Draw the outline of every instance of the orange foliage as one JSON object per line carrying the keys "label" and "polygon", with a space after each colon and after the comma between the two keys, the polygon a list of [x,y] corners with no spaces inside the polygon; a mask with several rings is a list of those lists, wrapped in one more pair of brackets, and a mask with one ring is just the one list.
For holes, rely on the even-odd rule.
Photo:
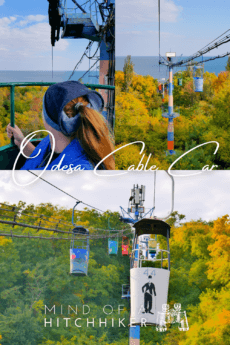
{"label": "orange foliage", "polygon": [[230,287],[230,223],[229,216],[226,216],[219,218],[214,222],[214,226],[212,230],[212,237],[215,241],[213,244],[209,245],[208,249],[210,252],[211,259],[208,263],[208,278],[213,281],[211,282],[217,286],[224,285],[228,284]]}
{"label": "orange foliage", "polygon": [[216,93],[217,93],[223,88],[225,83],[228,78],[229,80],[229,72],[226,71],[224,72],[219,73],[218,77],[213,81],[212,86]]}

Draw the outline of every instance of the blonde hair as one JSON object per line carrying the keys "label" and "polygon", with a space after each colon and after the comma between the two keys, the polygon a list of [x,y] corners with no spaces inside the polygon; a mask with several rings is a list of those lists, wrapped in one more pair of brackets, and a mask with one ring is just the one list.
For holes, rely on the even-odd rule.
{"label": "blonde hair", "polygon": [[[114,142],[113,137],[102,115],[98,112],[91,108],[87,107],[88,103],[87,99],[84,97],[79,97],[69,102],[64,108],[65,112],[69,118],[76,116],[77,112],[79,113],[81,118],[81,123],[74,137],[77,137],[86,153],[94,165],[98,164],[101,160],[109,154],[114,151]],[[112,155],[103,162],[104,167],[108,170],[115,170],[115,161]],[[82,103],[78,107],[77,111],[76,110],[75,105],[78,103]],[[98,169],[102,169],[102,165]]]}

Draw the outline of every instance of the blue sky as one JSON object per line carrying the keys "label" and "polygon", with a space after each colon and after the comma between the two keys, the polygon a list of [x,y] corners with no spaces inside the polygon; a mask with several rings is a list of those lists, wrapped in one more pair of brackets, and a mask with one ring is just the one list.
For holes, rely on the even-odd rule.
{"label": "blue sky", "polygon": [[[51,70],[51,57],[50,28],[48,24],[48,0],[25,0],[21,1],[11,0],[0,0],[0,52],[1,70]],[[230,0],[161,0],[161,55],[170,50],[176,52],[178,57],[182,54],[186,56],[191,55],[228,29],[230,28],[229,16],[230,10]],[[116,0],[116,56],[123,56],[130,55],[137,56],[147,56],[158,55],[158,0]],[[72,70],[84,51],[88,43],[87,40],[62,40],[56,43],[54,50],[54,70]],[[209,55],[217,55],[230,51],[230,42],[212,51]],[[78,70],[88,70],[88,60],[84,59]],[[72,7],[72,1],[68,0],[68,4]],[[79,0],[82,4],[85,0]]]}
{"label": "blue sky", "polygon": [[[230,28],[229,16],[230,10],[230,4],[229,0],[161,0],[161,55],[165,55],[165,51],[175,51],[178,56],[182,54],[185,56],[191,55],[197,51]],[[129,55],[138,56],[154,56],[158,55],[158,0],[145,0],[141,1],[137,0],[116,0],[116,56],[123,56]],[[230,52],[230,42],[223,46],[210,52],[209,55],[218,55],[226,52]]]}
{"label": "blue sky", "polygon": [[[42,177],[63,190],[77,198],[104,211],[108,209],[119,212],[119,206],[127,208],[130,191],[134,184],[146,185],[146,193],[145,208],[153,208],[154,172],[129,172],[121,176],[115,175],[121,172],[105,172],[113,176],[104,177],[95,175],[93,171],[76,172],[68,175],[64,172],[58,172],[46,171]],[[197,220],[201,218],[206,221],[210,221],[229,213],[229,194],[230,176],[229,171],[173,171],[177,176],[174,178],[175,182],[175,205],[174,209],[180,213],[186,215],[186,222],[192,219]],[[33,203],[38,204],[44,202],[49,202],[63,207],[72,208],[75,204],[74,200],[41,180],[35,182],[28,186],[23,187],[17,186],[13,180],[11,171],[0,171],[0,202],[4,202],[17,203],[21,200],[27,203]],[[165,171],[157,171],[156,176],[156,207],[155,216],[160,217],[167,217],[171,208],[171,181]],[[25,171],[15,171],[15,178],[18,183],[25,184],[34,179],[34,176]],[[85,206],[79,203],[77,210],[83,210]],[[182,177],[178,175],[182,175],[180,174],[189,176]],[[199,175],[190,176],[195,173]]]}
{"label": "blue sky", "polygon": [[[0,0],[0,59],[1,65],[0,70],[51,70],[51,54],[50,31],[50,27],[48,23],[48,0],[25,0],[21,1],[11,0]],[[63,39],[55,44],[54,51],[54,70],[58,70],[71,71],[82,55],[89,41],[84,39],[78,40],[70,40]],[[78,70],[86,70],[89,66],[89,61],[84,59]],[[68,0],[69,7],[74,7],[74,4]],[[84,1],[80,0],[79,3]],[[94,51],[94,47],[91,49]]]}

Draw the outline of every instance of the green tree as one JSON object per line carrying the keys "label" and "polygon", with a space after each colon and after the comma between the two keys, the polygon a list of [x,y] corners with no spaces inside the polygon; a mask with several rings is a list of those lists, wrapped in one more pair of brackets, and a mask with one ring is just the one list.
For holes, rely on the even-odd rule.
{"label": "green tree", "polygon": [[131,55],[128,55],[126,59],[125,60],[123,71],[124,71],[124,91],[127,92],[129,91],[129,88],[132,82],[134,74],[134,65],[132,61],[131,60]]}
{"label": "green tree", "polygon": [[229,55],[227,62],[226,67],[225,66],[226,71],[230,71],[230,57]]}

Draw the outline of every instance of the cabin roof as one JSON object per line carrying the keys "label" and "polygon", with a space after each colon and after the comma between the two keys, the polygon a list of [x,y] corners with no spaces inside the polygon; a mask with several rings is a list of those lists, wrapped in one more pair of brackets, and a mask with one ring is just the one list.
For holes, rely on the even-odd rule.
{"label": "cabin roof", "polygon": [[167,239],[167,231],[170,238],[170,225],[165,222],[161,220],[153,219],[141,219],[133,225],[136,231],[136,235],[138,236],[148,234],[157,234],[165,236]]}
{"label": "cabin roof", "polygon": [[81,226],[75,226],[75,227],[72,231],[74,232],[72,233],[78,234],[87,235],[89,234],[89,230]]}

